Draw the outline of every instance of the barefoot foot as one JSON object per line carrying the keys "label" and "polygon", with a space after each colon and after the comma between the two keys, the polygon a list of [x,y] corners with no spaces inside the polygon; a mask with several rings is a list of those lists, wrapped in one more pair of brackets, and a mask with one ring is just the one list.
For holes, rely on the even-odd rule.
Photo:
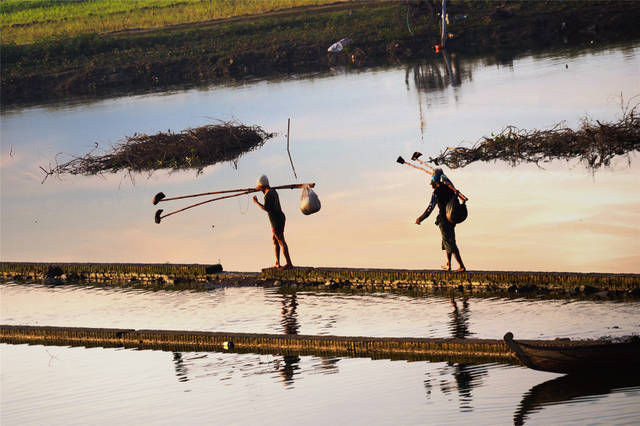
{"label": "barefoot foot", "polygon": [[452,270],[451,269],[450,265],[443,265],[442,264],[441,269],[448,271]]}

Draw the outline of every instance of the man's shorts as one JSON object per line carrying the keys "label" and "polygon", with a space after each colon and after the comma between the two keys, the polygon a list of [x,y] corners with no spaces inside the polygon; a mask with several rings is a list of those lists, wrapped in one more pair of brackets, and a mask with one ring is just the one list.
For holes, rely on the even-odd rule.
{"label": "man's shorts", "polygon": [[436,222],[441,232],[442,240],[442,250],[445,250],[448,254],[456,252],[457,248],[456,240],[455,235],[455,225],[450,222],[445,218],[439,215]]}
{"label": "man's shorts", "polygon": [[284,214],[273,217],[269,217],[271,224],[273,233],[276,234],[282,234],[284,231],[285,226],[286,218]]}

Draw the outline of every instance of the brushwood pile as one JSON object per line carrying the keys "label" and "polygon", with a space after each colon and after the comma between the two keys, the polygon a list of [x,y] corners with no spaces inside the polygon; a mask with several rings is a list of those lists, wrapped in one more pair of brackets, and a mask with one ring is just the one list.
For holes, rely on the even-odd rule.
{"label": "brushwood pile", "polygon": [[432,163],[446,166],[453,169],[463,167],[477,161],[489,161],[502,160],[514,165],[525,162],[538,164],[558,159],[568,160],[576,158],[592,170],[608,166],[613,158],[640,150],[640,118],[638,114],[638,104],[634,107],[624,109],[621,119],[617,122],[605,123],[587,118],[583,119],[579,129],[573,130],[558,124],[548,130],[527,130],[508,126],[496,135],[484,137],[471,147],[460,146],[446,148],[438,156],[429,158]]}
{"label": "brushwood pile", "polygon": [[86,155],[74,157],[68,161],[59,164],[57,156],[55,165],[41,168],[45,174],[45,180],[48,176],[65,174],[78,175],[95,175],[105,173],[114,173],[124,170],[130,172],[150,172],[161,169],[180,170],[195,169],[200,173],[204,167],[217,163],[228,161],[236,162],[240,156],[261,146],[276,134],[268,133],[258,126],[250,126],[229,122],[225,122],[189,129],[176,133],[169,130],[152,135],[136,134],[126,138],[124,142],[116,145],[106,152],[97,154],[98,146]]}

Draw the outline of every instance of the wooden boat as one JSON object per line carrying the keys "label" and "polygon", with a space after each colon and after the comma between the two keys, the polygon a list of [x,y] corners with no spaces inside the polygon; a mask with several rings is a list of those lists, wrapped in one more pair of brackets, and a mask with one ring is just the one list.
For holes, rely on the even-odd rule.
{"label": "wooden boat", "polygon": [[538,370],[558,373],[575,374],[627,370],[637,372],[640,368],[640,338],[635,336],[622,340],[618,339],[611,341],[571,341],[567,340],[545,341],[514,341],[512,332],[507,332],[503,338],[508,347],[525,366]]}

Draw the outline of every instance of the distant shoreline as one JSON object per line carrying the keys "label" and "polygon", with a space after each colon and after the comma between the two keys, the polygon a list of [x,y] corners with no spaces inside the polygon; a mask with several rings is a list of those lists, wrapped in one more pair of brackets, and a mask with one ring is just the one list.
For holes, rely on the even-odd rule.
{"label": "distant shoreline", "polygon": [[[408,30],[404,2],[371,1],[302,7],[256,15],[169,26],[161,29],[131,29],[101,34],[95,33],[44,40],[32,44],[20,45],[3,43],[0,48],[2,67],[1,101],[3,107],[27,103],[47,102],[53,99],[108,95],[130,91],[159,91],[176,85],[215,84],[240,80],[325,70],[337,65],[353,68],[410,62],[426,58],[441,59],[433,48],[439,41],[439,22],[432,18],[424,28]],[[513,2],[501,9],[496,3],[477,2],[472,4],[473,9],[452,1],[450,35],[447,45],[451,52],[472,55],[484,54],[500,56],[508,52],[523,52],[534,49],[568,46],[596,46],[606,43],[640,39],[640,2]],[[341,52],[328,54],[327,47],[347,35],[354,40]],[[467,16],[454,21],[457,16]]]}

